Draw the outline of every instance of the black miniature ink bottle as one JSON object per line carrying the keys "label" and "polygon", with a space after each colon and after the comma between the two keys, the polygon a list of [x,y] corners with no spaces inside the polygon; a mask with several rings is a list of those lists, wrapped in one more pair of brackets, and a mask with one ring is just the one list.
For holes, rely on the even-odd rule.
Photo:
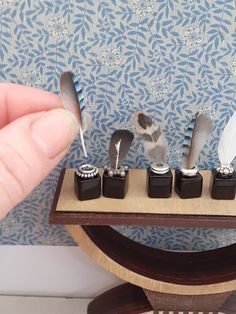
{"label": "black miniature ink bottle", "polygon": [[109,167],[105,167],[104,173],[103,176],[103,196],[110,198],[123,199],[124,199],[127,193],[129,184],[129,171],[127,167],[122,168],[115,170],[113,170]]}
{"label": "black miniature ink bottle", "polygon": [[147,170],[147,176],[146,185],[147,193],[148,197],[153,198],[167,198],[171,197],[172,191],[172,185],[173,177],[168,165],[166,164],[152,164]]}
{"label": "black miniature ink bottle", "polygon": [[75,193],[78,199],[81,201],[89,200],[99,198],[101,194],[101,178],[97,168],[89,164],[85,164],[85,165],[80,166],[76,172],[75,170],[74,177],[74,185]]}
{"label": "black miniature ink bottle", "polygon": [[197,170],[198,169],[180,169],[182,170],[177,169],[176,171],[175,169],[175,180],[174,187],[175,191],[180,197],[184,199],[201,197],[202,193],[202,191],[203,179],[201,175]]}
{"label": "black miniature ink bottle", "polygon": [[212,173],[210,187],[211,196],[213,199],[224,200],[232,200],[235,198],[236,188],[236,175],[235,171],[232,166],[224,167],[219,166],[215,169],[212,170]]}

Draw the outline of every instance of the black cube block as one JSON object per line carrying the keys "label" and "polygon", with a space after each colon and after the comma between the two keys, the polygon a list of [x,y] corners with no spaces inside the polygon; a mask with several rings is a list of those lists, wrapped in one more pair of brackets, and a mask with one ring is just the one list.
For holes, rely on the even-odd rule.
{"label": "black cube block", "polygon": [[104,171],[103,178],[103,195],[104,197],[120,199],[124,199],[126,195],[128,190],[129,180],[129,171],[126,171],[126,173],[125,177],[117,176],[115,175],[111,177],[109,176],[107,171]]}
{"label": "black cube block", "polygon": [[235,198],[236,188],[236,175],[235,171],[230,177],[224,177],[219,174],[216,170],[217,169],[213,169],[212,172],[210,187],[211,196],[213,199],[232,200]]}
{"label": "black cube block", "polygon": [[176,169],[175,174],[175,181],[174,185],[175,191],[180,197],[184,199],[201,197],[202,193],[203,178],[199,172],[194,176],[191,176],[193,177],[183,175],[181,171]]}
{"label": "black cube block", "polygon": [[150,167],[147,170],[147,175],[146,186],[148,197],[153,198],[167,198],[171,197],[173,176],[171,171],[169,170],[167,173],[163,174],[158,174],[153,172]]}
{"label": "black cube block", "polygon": [[96,177],[92,178],[82,178],[77,175],[75,171],[74,176],[74,187],[75,193],[77,197],[80,201],[95,199],[100,197],[101,193],[101,177],[98,173]]}

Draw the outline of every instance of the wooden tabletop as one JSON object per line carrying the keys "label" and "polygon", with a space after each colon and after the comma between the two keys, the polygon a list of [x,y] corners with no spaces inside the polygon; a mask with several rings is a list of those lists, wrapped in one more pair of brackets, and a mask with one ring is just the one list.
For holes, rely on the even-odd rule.
{"label": "wooden tabletop", "polygon": [[[79,201],[74,192],[74,169],[65,169],[61,174],[50,217],[50,223],[75,224],[89,224],[104,225],[108,224],[143,225],[187,226],[218,227],[236,227],[236,200],[215,200],[211,199],[209,190],[211,175],[211,171],[201,171],[203,178],[203,190],[202,197],[191,199],[182,199],[177,195],[173,188],[172,197],[167,199],[153,199],[148,197],[146,191],[146,169],[130,169],[129,180],[129,189],[125,199],[116,199],[106,198],[102,196],[98,199],[86,201]],[[101,175],[103,170],[99,169]]]}

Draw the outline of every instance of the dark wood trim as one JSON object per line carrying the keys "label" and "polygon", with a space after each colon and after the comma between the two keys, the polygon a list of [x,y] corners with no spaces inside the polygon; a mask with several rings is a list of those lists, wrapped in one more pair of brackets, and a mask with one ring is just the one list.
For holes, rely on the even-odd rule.
{"label": "dark wood trim", "polygon": [[92,225],[156,225],[170,227],[174,226],[177,227],[184,227],[229,228],[236,228],[236,216],[202,215],[181,215],[159,214],[142,214],[112,213],[86,212],[56,211],[59,196],[65,172],[64,168],[60,175],[51,211],[49,221],[52,224],[69,224]]}
{"label": "dark wood trim", "polygon": [[87,312],[89,314],[132,314],[137,314],[153,310],[145,294],[141,288],[130,284],[123,284],[110,290],[109,290],[96,298],[89,304]]}
{"label": "dark wood trim", "polygon": [[88,225],[132,225],[149,226],[153,225],[169,227],[194,227],[217,228],[236,228],[236,217],[226,216],[216,216],[176,215],[154,214],[145,214],[145,216],[141,214],[122,214],[90,212],[85,213],[81,212],[71,212],[67,211],[65,212],[62,211],[58,212],[51,212],[50,219],[50,224],[63,224],[67,225],[71,224]]}
{"label": "dark wood trim", "polygon": [[98,248],[113,260],[123,267],[136,273],[152,279],[169,283],[184,285],[204,285],[225,282],[236,279],[236,244],[215,250],[200,252],[194,252],[188,253],[164,251],[146,246],[131,240],[117,232],[109,226],[82,226],[85,232]]}

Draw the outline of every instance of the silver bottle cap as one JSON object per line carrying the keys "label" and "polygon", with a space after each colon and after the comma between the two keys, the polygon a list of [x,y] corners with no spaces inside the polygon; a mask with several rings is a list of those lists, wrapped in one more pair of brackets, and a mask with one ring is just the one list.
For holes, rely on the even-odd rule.
{"label": "silver bottle cap", "polygon": [[161,164],[163,163],[159,164],[151,164],[151,171],[157,174],[164,174],[168,172],[169,170],[169,166],[165,163]]}
{"label": "silver bottle cap", "polygon": [[225,165],[219,164],[221,165],[217,166],[216,170],[220,175],[224,177],[228,177],[232,176],[232,175],[234,172],[234,168],[230,165]]}
{"label": "silver bottle cap", "polygon": [[181,170],[180,170],[183,175],[185,176],[192,177],[196,175],[198,171],[198,169],[194,167],[195,168],[189,169],[182,168]]}

